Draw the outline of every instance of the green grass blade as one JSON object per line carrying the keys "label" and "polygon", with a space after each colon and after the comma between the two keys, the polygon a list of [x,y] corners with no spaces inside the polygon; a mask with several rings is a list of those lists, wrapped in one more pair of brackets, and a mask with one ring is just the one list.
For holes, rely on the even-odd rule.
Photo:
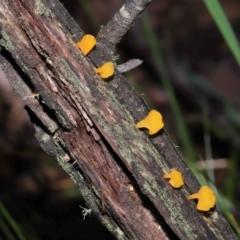
{"label": "green grass blade", "polygon": [[197,157],[191,142],[189,133],[185,122],[179,105],[177,100],[168,74],[166,68],[164,60],[162,51],[159,40],[153,30],[149,21],[149,18],[146,12],[144,12],[141,17],[140,20],[142,30],[145,40],[149,47],[150,51],[157,66],[157,72],[162,81],[164,87],[167,93],[169,98],[169,102],[173,112],[174,117],[176,120],[176,124],[179,138],[180,138],[186,160],[189,166],[197,159]]}
{"label": "green grass blade", "polygon": [[231,163],[229,167],[228,174],[229,177],[226,179],[225,186],[225,192],[228,199],[233,202],[234,200],[234,193],[237,187],[238,182],[236,181],[238,174],[238,161],[239,157],[238,152],[234,149],[231,150],[230,160],[231,158]]}
{"label": "green grass blade", "polygon": [[20,240],[26,240],[22,233],[20,229],[14,220],[10,215],[5,207],[0,200],[0,210],[2,213],[2,214],[9,223],[9,224],[13,229]]}
{"label": "green grass blade", "polygon": [[215,177],[213,165],[212,151],[211,144],[210,127],[209,110],[209,108],[207,104],[203,106],[203,118],[204,136],[205,154],[205,162],[206,162],[208,178],[209,178],[211,182],[215,184]]}
{"label": "green grass blade", "polygon": [[5,223],[1,216],[1,213],[0,215],[0,228],[4,234],[7,238],[9,240],[15,240],[15,238],[12,234],[8,227]]}
{"label": "green grass blade", "polygon": [[225,40],[236,60],[239,65],[240,65],[240,47],[236,36],[224,12],[218,0],[204,0],[205,4],[208,9],[220,31],[223,36]]}

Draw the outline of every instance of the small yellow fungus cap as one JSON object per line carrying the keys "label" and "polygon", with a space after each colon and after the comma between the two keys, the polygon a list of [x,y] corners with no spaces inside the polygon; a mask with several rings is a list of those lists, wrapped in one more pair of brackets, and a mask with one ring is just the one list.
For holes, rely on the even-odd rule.
{"label": "small yellow fungus cap", "polygon": [[174,169],[168,174],[163,175],[163,178],[167,179],[171,179],[169,181],[170,185],[174,188],[181,188],[179,187],[183,186],[184,182],[183,180],[182,173],[178,171],[175,169]]}
{"label": "small yellow fungus cap", "polygon": [[86,35],[81,39],[82,40],[76,43],[77,47],[85,54],[83,55],[87,55],[93,48],[96,44],[96,40],[95,37],[89,34]]}
{"label": "small yellow fungus cap", "polygon": [[203,211],[208,211],[213,207],[214,207],[216,201],[216,197],[211,189],[207,186],[202,186],[198,193],[193,194],[188,197],[189,200],[194,199],[198,199],[197,209]]}
{"label": "small yellow fungus cap", "polygon": [[105,79],[111,77],[114,73],[114,64],[111,62],[107,62],[105,63],[100,67],[96,69],[94,69],[95,73],[98,73],[102,79]]}
{"label": "small yellow fungus cap", "polygon": [[149,131],[149,135],[152,135],[156,133],[163,128],[164,124],[162,120],[162,116],[159,112],[155,110],[151,110],[146,118],[142,120],[136,124],[136,128],[147,128]]}

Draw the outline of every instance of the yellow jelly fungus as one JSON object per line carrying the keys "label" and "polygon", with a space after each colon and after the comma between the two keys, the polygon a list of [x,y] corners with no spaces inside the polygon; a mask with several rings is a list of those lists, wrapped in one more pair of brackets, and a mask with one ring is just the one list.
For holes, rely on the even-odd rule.
{"label": "yellow jelly fungus", "polygon": [[170,185],[174,188],[181,188],[179,187],[183,186],[184,182],[183,180],[182,173],[178,171],[175,169],[174,169],[168,174],[163,175],[163,178],[167,179],[171,179],[169,181]]}
{"label": "yellow jelly fungus", "polygon": [[87,55],[93,48],[96,44],[96,40],[95,37],[89,34],[86,35],[81,39],[82,40],[76,43],[77,47],[85,54],[83,55]]}
{"label": "yellow jelly fungus", "polygon": [[136,124],[136,128],[147,128],[149,131],[149,135],[152,135],[156,133],[163,128],[164,124],[162,120],[162,116],[159,112],[155,110],[151,110],[146,118],[142,120]]}
{"label": "yellow jelly fungus", "polygon": [[114,64],[111,62],[107,62],[105,63],[100,67],[96,69],[94,69],[95,73],[98,73],[102,79],[105,79],[111,77],[114,73]]}
{"label": "yellow jelly fungus", "polygon": [[216,197],[213,192],[210,188],[206,186],[202,186],[198,193],[193,194],[188,197],[189,200],[194,199],[198,199],[197,209],[203,211],[208,211],[213,207],[214,207],[216,201]]}

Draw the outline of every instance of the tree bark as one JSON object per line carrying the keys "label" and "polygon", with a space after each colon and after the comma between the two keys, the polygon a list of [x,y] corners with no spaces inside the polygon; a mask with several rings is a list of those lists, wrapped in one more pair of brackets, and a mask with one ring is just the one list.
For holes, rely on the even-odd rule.
{"label": "tree bark", "polygon": [[[93,69],[107,60],[113,61],[112,51],[128,27],[123,30],[114,38],[113,30],[117,32],[118,28],[111,28],[111,23],[101,30],[97,47],[87,58],[77,49],[75,44],[84,34],[57,0],[0,0],[0,15],[1,47],[0,64],[15,91],[25,100],[27,110],[36,131],[36,136],[44,150],[56,160],[77,184],[88,206],[105,226],[119,239],[212,239],[237,239],[231,228],[216,208],[207,214],[196,211],[195,203],[187,200],[187,196],[199,190],[200,186],[168,137],[166,132],[162,131],[154,137],[150,137],[144,131],[140,131],[135,128],[135,123],[145,117],[149,110],[145,103],[141,98],[129,85],[123,75],[117,72],[110,81],[102,81]],[[162,176],[174,167],[183,173],[185,185],[179,190],[173,189]],[[29,98],[35,88],[39,94],[39,98]],[[134,17],[135,19],[150,1],[138,1],[144,2],[143,7]],[[134,22],[128,21],[129,27]],[[133,1],[127,1],[128,5]]]}

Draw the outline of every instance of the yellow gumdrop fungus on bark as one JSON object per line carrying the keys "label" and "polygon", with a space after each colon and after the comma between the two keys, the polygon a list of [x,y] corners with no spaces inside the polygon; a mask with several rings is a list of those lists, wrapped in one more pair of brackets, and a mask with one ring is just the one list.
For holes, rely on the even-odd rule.
{"label": "yellow gumdrop fungus on bark", "polygon": [[188,197],[189,200],[194,199],[198,199],[197,208],[198,210],[203,211],[208,211],[212,208],[214,207],[216,201],[216,197],[212,190],[207,186],[202,186],[199,191],[198,193],[193,194]]}
{"label": "yellow gumdrop fungus on bark", "polygon": [[163,178],[168,179],[169,179],[169,181],[170,185],[174,188],[181,188],[179,187],[183,186],[184,182],[183,180],[182,173],[178,171],[175,169],[174,169],[168,174],[163,175]]}
{"label": "yellow gumdrop fungus on bark", "polygon": [[111,62],[108,62],[104,63],[101,67],[94,69],[95,73],[99,74],[102,79],[106,79],[110,77],[114,74],[114,64]]}
{"label": "yellow gumdrop fungus on bark", "polygon": [[147,128],[149,131],[149,135],[152,135],[156,133],[163,128],[164,124],[162,119],[162,115],[157,111],[155,110],[151,110],[146,118],[142,120],[136,124],[136,128],[140,129],[141,128]]}
{"label": "yellow gumdrop fungus on bark", "polygon": [[93,49],[96,44],[96,40],[95,37],[89,34],[86,34],[80,41],[76,43],[77,47],[85,54],[83,55],[86,55]]}

